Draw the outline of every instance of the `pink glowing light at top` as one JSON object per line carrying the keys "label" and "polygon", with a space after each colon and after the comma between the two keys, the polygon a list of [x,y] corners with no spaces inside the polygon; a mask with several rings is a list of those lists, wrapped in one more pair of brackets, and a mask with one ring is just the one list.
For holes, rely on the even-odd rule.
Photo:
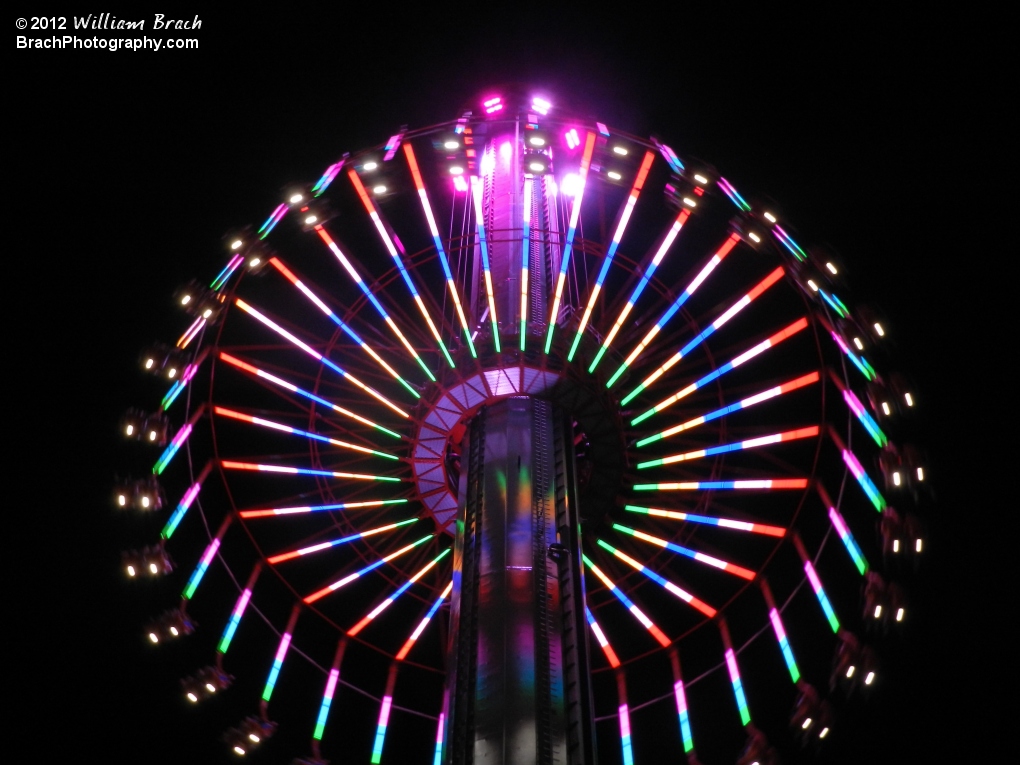
{"label": "pink glowing light at top", "polygon": [[483,101],[483,106],[485,110],[486,114],[492,114],[503,109],[503,106],[501,97],[496,96],[487,99]]}

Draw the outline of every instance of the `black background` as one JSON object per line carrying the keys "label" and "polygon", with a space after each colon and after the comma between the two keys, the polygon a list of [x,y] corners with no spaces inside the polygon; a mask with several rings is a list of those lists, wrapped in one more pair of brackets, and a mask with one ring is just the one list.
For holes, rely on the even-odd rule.
{"label": "black background", "polygon": [[[660,15],[632,4],[614,10],[421,6],[405,15],[380,2],[378,9],[201,14],[198,51],[14,51],[8,61],[6,265],[8,460],[6,634],[14,636],[6,736],[47,762],[176,763],[226,762],[223,746],[177,700],[178,671],[144,646],[139,625],[155,608],[120,580],[119,550],[136,544],[108,504],[109,489],[123,452],[116,439],[116,419],[141,394],[134,362],[143,343],[179,332],[170,300],[174,288],[220,264],[219,238],[235,224],[260,223],[286,182],[313,179],[343,152],[380,142],[403,125],[420,126],[452,118],[484,89],[510,82],[535,85],[628,132],[659,135],[682,155],[706,158],[744,187],[774,197],[808,240],[831,243],[848,262],[854,298],[885,308],[903,369],[919,382],[925,441],[939,502],[916,620],[885,685],[860,715],[858,733],[827,761],[836,763],[989,762],[1005,738],[1005,702],[992,689],[1009,694],[1010,616],[1016,605],[1004,521],[1017,505],[1004,465],[1015,379],[1005,373],[1017,345],[1005,320],[1016,202],[997,189],[1005,177],[1005,54],[993,39],[1001,18],[938,18],[928,12],[869,15],[847,5],[803,14],[675,6]],[[121,15],[151,19],[155,7]],[[84,9],[46,10],[71,16]]]}

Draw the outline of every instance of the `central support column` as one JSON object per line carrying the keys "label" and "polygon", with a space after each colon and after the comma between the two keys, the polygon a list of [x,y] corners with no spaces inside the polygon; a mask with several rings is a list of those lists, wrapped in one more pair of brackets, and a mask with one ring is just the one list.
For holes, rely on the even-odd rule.
{"label": "central support column", "polygon": [[555,501],[552,468],[553,433],[552,406],[546,401],[522,397],[504,400],[484,409],[470,425],[467,473],[463,484],[465,515],[464,534],[458,534],[457,555],[461,575],[454,594],[460,616],[459,642],[468,649],[458,652],[465,661],[457,666],[454,732],[453,762],[506,765],[565,762],[565,731],[558,564],[547,555],[556,538]]}

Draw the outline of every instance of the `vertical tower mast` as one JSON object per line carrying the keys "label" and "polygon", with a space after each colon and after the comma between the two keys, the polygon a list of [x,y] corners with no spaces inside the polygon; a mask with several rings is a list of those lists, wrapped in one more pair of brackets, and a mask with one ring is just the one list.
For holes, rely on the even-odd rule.
{"label": "vertical tower mast", "polygon": [[[571,420],[549,400],[521,394],[482,408],[469,424],[463,449],[465,469],[460,477],[446,703],[446,731],[443,761],[457,765],[517,765],[594,763],[594,747],[581,569]],[[525,175],[523,135],[518,127],[490,138],[485,150],[492,156],[492,170],[484,180],[483,212],[489,235],[489,254],[498,315],[505,334],[522,334],[506,344],[502,366],[518,366],[522,347],[538,349],[544,334],[549,293],[550,231],[555,229],[541,176]]]}

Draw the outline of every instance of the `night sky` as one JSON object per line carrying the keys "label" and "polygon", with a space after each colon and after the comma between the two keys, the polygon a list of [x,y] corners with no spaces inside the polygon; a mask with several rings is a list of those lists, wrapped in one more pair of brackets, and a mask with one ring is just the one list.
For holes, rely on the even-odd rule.
{"label": "night sky", "polygon": [[[108,502],[113,478],[126,454],[115,427],[125,408],[155,401],[155,391],[136,373],[136,355],[149,340],[173,341],[180,329],[170,298],[178,285],[219,268],[221,236],[237,224],[260,223],[287,182],[312,179],[343,153],[381,142],[403,125],[419,127],[453,118],[486,88],[512,83],[540,86],[606,123],[638,135],[659,135],[682,156],[702,157],[747,188],[777,200],[805,238],[833,246],[847,262],[853,298],[885,309],[901,369],[918,383],[923,439],[938,497],[927,564],[913,599],[916,617],[888,664],[889,680],[855,716],[856,734],[827,763],[906,763],[930,761],[989,762],[1004,739],[1005,703],[990,694],[1011,688],[1002,657],[1012,655],[1010,615],[1016,596],[1002,522],[1016,509],[1002,465],[1012,419],[1001,406],[1017,383],[1003,371],[1017,344],[1003,318],[1014,201],[992,190],[1005,178],[1004,52],[984,36],[1002,20],[863,15],[851,6],[808,17],[674,9],[660,17],[632,6],[598,16],[526,5],[491,13],[476,6],[458,11],[423,6],[410,18],[391,10],[305,14],[282,6],[278,14],[202,15],[198,51],[14,51],[8,86],[8,233],[8,405],[15,418],[5,431],[15,455],[9,471],[7,635],[14,635],[14,680],[8,680],[7,740],[51,763],[91,756],[107,764],[229,762],[215,728],[180,702],[176,681],[185,671],[144,644],[141,624],[164,607],[121,580],[119,551],[142,543]],[[286,762],[302,749],[256,760]]]}

